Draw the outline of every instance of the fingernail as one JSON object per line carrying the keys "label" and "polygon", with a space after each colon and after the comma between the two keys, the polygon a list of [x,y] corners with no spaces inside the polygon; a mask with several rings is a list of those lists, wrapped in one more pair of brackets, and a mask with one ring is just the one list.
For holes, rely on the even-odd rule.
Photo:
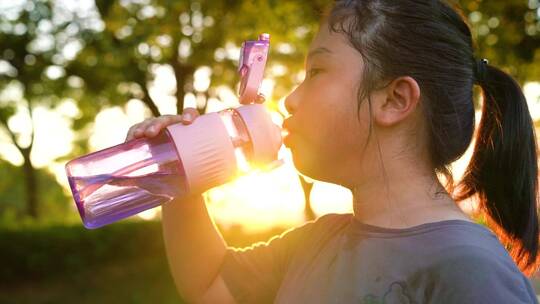
{"label": "fingernail", "polygon": [[183,115],[183,120],[186,121],[191,121],[192,119],[191,114],[189,113],[187,113]]}

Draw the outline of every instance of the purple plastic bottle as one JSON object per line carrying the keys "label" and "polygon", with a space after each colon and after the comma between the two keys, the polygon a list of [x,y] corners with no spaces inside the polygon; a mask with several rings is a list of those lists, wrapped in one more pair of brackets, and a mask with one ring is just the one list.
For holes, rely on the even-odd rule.
{"label": "purple plastic bottle", "polygon": [[162,132],[155,137],[149,139],[141,138],[81,157],[71,161],[66,166],[66,172],[75,202],[85,227],[90,228],[96,228],[160,205],[186,193],[185,176],[182,166],[167,132]]}
{"label": "purple plastic bottle", "polygon": [[244,42],[239,70],[242,76],[242,84],[240,88],[241,102],[246,104],[240,107],[199,116],[191,125],[176,124],[168,126],[153,138],[140,138],[80,157],[71,161],[66,164],[66,172],[73,197],[85,227],[93,229],[103,226],[192,193],[201,193],[213,187],[226,183],[234,178],[240,173],[239,168],[244,161],[257,165],[263,165],[271,163],[277,159],[277,153],[282,144],[281,131],[273,122],[262,104],[249,104],[255,101],[261,80],[268,50],[268,35],[262,34],[258,41]]}

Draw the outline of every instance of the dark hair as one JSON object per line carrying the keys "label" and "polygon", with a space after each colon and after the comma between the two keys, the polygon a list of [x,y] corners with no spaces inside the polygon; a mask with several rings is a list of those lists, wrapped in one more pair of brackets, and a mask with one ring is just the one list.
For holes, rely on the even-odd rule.
{"label": "dark hair", "polygon": [[[352,0],[336,1],[325,18],[331,31],[347,35],[350,44],[362,55],[365,65],[363,84],[358,94],[359,102],[365,100],[369,93],[383,83],[404,75],[415,78],[421,90],[421,107],[428,126],[430,159],[436,172],[446,176],[448,183],[447,187],[457,201],[477,195],[480,208],[487,217],[489,226],[495,231],[520,269],[530,276],[538,267],[537,165],[536,142],[533,124],[523,93],[518,83],[506,73],[473,57],[473,42],[470,29],[459,10],[440,0]],[[475,126],[475,112],[473,98],[473,84],[479,84],[483,93],[482,117],[475,139],[474,153],[463,178],[455,187],[450,174],[449,165],[465,153],[472,140]]]}

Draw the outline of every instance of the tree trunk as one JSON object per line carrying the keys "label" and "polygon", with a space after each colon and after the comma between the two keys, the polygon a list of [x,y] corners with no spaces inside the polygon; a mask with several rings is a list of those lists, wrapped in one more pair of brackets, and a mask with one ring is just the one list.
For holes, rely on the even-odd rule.
{"label": "tree trunk", "polygon": [[26,200],[27,214],[36,220],[39,216],[38,211],[38,199],[37,194],[38,192],[37,173],[30,159],[30,149],[25,148],[21,150],[23,157],[24,161],[23,166],[25,183],[26,193]]}
{"label": "tree trunk", "polygon": [[147,84],[139,84],[142,88],[144,95],[143,100],[142,100],[147,107],[151,110],[153,116],[156,117],[160,116],[161,115],[157,106],[151,97],[149,93],[149,91],[146,85]]}
{"label": "tree trunk", "polygon": [[194,67],[187,65],[183,65],[179,63],[177,59],[172,59],[171,65],[174,71],[176,82],[176,90],[177,112],[178,114],[182,114],[184,109],[184,99],[186,92],[186,86],[189,82],[194,72]]}
{"label": "tree trunk", "polygon": [[304,215],[306,221],[315,220],[316,216],[311,207],[311,202],[310,197],[311,191],[313,187],[313,183],[310,183],[305,180],[301,175],[298,175],[299,178],[301,182],[302,188],[304,193],[305,201]]}
{"label": "tree trunk", "polygon": [[200,113],[206,113],[207,108],[208,104],[209,96],[208,90],[204,92],[205,101],[204,106],[200,109]]}
{"label": "tree trunk", "polygon": [[27,105],[30,118],[31,131],[30,144],[26,147],[22,147],[17,141],[15,134],[9,127],[6,119],[0,119],[0,125],[4,127],[11,139],[13,143],[23,157],[24,162],[23,167],[24,179],[27,196],[26,197],[26,204],[27,214],[36,219],[38,218],[38,193],[37,172],[32,163],[30,158],[30,154],[32,150],[35,137],[33,118],[33,108],[32,104],[29,100]]}

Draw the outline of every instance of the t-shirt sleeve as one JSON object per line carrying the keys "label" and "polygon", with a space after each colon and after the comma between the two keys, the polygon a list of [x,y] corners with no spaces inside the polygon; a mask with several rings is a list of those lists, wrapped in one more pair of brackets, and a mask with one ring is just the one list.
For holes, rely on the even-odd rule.
{"label": "t-shirt sleeve", "polygon": [[304,244],[312,232],[316,223],[319,220],[307,222],[301,226],[294,228],[288,230],[279,235],[272,237],[269,241],[256,243],[246,248],[238,248],[228,247],[224,261],[221,267],[220,274],[231,293],[238,303],[272,303],[280,286],[291,259],[294,254],[296,249]]}
{"label": "t-shirt sleeve", "polygon": [[[482,248],[473,248],[469,246],[465,249],[457,249],[453,252],[448,252],[445,259],[433,266],[427,271],[424,293],[426,297],[426,303],[487,303],[491,304],[506,303],[539,303],[529,281],[518,269],[509,258],[504,258],[489,252]],[[461,250],[459,254],[454,253]]]}

